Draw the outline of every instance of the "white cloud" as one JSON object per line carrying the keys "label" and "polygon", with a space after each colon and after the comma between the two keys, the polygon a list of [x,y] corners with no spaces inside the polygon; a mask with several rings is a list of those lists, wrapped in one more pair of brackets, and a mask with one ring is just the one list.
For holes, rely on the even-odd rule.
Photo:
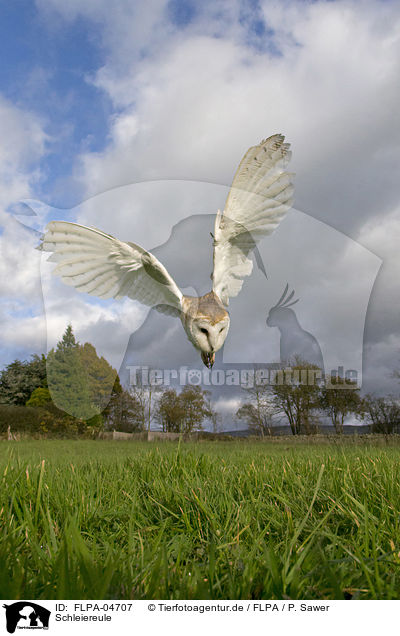
{"label": "white cloud", "polygon": [[4,295],[32,301],[38,290],[38,254],[33,251],[34,237],[25,230],[7,212],[8,206],[14,205],[24,198],[30,195],[31,189],[41,175],[35,166],[44,153],[47,137],[40,122],[35,116],[12,105],[0,96],[0,135],[2,140],[0,152],[0,216],[2,223],[2,232],[0,236],[0,293]]}
{"label": "white cloud", "polygon": [[[108,61],[98,73],[94,82],[107,92],[120,111],[111,122],[110,143],[105,152],[84,155],[79,170],[89,195],[122,184],[157,178],[189,178],[229,184],[240,157],[250,144],[276,131],[284,131],[294,148],[293,168],[297,171],[297,207],[311,213],[348,233],[379,206],[387,209],[393,203],[399,165],[398,149],[400,127],[396,124],[399,93],[397,79],[399,71],[399,17],[384,9],[377,18],[378,5],[371,5],[370,11],[360,12],[356,3],[317,3],[280,11],[267,5],[265,13],[270,24],[278,30],[274,39],[284,55],[274,58],[267,52],[256,53],[246,45],[242,28],[228,28],[224,37],[214,38],[196,23],[183,32],[170,31],[167,26],[162,33],[163,48],[150,50],[138,64],[136,56],[126,57],[123,74],[115,61],[114,48]],[[154,21],[163,7],[155,6]],[[120,50],[127,45],[122,37]]]}
{"label": "white cloud", "polygon": [[[41,319],[41,328],[47,332],[47,344],[43,349],[49,351],[61,338],[68,324],[72,325],[74,333],[80,343],[89,342],[94,345],[99,355],[104,356],[114,367],[119,368],[131,333],[140,327],[149,310],[141,305],[127,298],[119,301],[103,301],[85,294],[78,294],[75,289],[63,284],[58,277],[53,275],[54,265],[47,262],[48,253],[41,253],[40,273],[44,307]],[[33,335],[35,325],[24,318],[18,322],[21,333]]]}
{"label": "white cloud", "polygon": [[31,303],[35,301],[40,293],[39,264],[39,256],[38,252],[34,250],[35,238],[17,223],[10,220],[3,228],[3,232],[0,236],[0,292],[1,296],[6,297],[17,298]]}
{"label": "white cloud", "polygon": [[229,414],[237,411],[241,404],[241,400],[236,397],[228,398],[220,396],[216,401],[212,403],[213,408],[219,412],[223,414],[227,413]]}
{"label": "white cloud", "polygon": [[[41,121],[32,114],[12,105],[0,95],[0,135],[2,140],[0,152],[0,217],[2,228],[0,236],[0,293],[4,301],[0,318],[2,331],[2,346],[11,349],[22,350],[24,342],[28,351],[42,349],[45,332],[37,327],[37,318],[32,318],[32,313],[42,312],[41,293],[39,271],[39,255],[33,248],[37,239],[8,214],[7,209],[30,195],[33,187],[40,177],[40,172],[37,167],[38,162],[45,152],[47,137]],[[30,338],[24,340],[28,320],[30,324],[29,330]]]}
{"label": "white cloud", "polygon": [[400,209],[398,208],[388,214],[379,214],[365,225],[360,232],[359,241],[373,251],[383,257],[383,263],[370,301],[366,332],[367,334],[364,356],[366,385],[371,392],[381,393],[390,391],[398,393],[398,381],[393,379],[392,372],[400,369],[400,337],[399,330],[400,300],[399,293],[400,253],[398,247],[398,238],[400,234]]}
{"label": "white cloud", "polygon": [[[400,48],[400,15],[394,3],[366,2],[361,12],[357,1],[303,3],[287,2],[261,4],[264,20],[271,31],[260,39],[249,27],[254,11],[237,2],[206,2],[196,8],[194,20],[181,30],[171,23],[167,1],[154,1],[145,4],[123,0],[115,1],[112,13],[106,0],[64,3],[59,0],[40,0],[37,5],[44,11],[51,9],[71,21],[81,15],[92,20],[105,50],[106,61],[92,80],[107,93],[116,106],[116,112],[110,121],[109,144],[104,152],[84,154],[80,159],[76,173],[90,196],[116,186],[146,179],[177,178],[204,180],[228,185],[240,158],[249,145],[276,131],[283,131],[293,144],[294,154],[292,166],[296,173],[296,207],[354,235],[367,217],[373,215],[377,209],[389,211],[397,195],[400,131],[398,119]],[[271,55],[270,42],[282,55]]]}
{"label": "white cloud", "polygon": [[0,148],[0,211],[4,212],[5,207],[29,195],[31,186],[40,178],[40,173],[37,167],[38,160],[43,156],[47,139],[42,123],[36,116],[13,105],[0,95],[0,135],[2,142]]}

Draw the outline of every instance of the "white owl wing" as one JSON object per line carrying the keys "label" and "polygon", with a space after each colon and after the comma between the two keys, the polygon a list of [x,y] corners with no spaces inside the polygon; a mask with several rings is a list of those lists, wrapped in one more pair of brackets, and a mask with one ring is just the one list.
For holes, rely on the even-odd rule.
{"label": "white owl wing", "polygon": [[48,260],[58,263],[53,273],[59,275],[65,284],[75,287],[79,291],[103,298],[121,298],[125,296],[166,313],[175,313],[181,310],[182,293],[163,265],[152,254],[136,244],[123,242],[97,229],[62,221],[53,221],[48,224],[39,249],[53,253]]}
{"label": "white owl wing", "polygon": [[214,243],[213,291],[217,294],[223,303],[227,306],[231,297],[237,296],[242,287],[244,277],[250,275],[253,265],[252,261],[248,256],[259,240],[273,232],[292,205],[293,185],[291,181],[293,175],[285,170],[290,159],[289,144],[284,143],[284,136],[276,134],[263,141],[258,145],[250,148],[244,156],[236,172],[222,213],[218,211],[215,222]]}

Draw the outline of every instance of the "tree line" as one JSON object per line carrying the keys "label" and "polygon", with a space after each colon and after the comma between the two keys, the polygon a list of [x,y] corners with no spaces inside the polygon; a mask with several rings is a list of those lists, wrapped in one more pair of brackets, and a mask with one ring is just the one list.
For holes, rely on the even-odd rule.
{"label": "tree line", "polygon": [[[122,386],[117,373],[104,357],[98,355],[93,345],[89,343],[79,344],[69,324],[57,345],[45,356],[32,355],[29,361],[14,360],[0,372],[0,433],[24,431],[52,436],[70,436],[79,435],[96,437],[101,430],[116,430],[126,432],[142,432],[155,427],[162,431],[187,433],[202,430],[207,420],[213,432],[217,432],[220,415],[212,406],[209,392],[196,385],[187,385],[178,393],[175,389],[141,384],[140,379],[128,389]],[[352,416],[370,427],[371,432],[388,434],[399,431],[400,423],[400,402],[392,396],[378,397],[370,395],[361,396],[359,387],[353,382],[336,377],[328,381],[310,382],[310,376],[319,374],[319,368],[298,359],[290,368],[290,381],[280,381],[278,373],[274,383],[266,385],[254,383],[254,387],[244,389],[245,399],[236,414],[237,421],[243,421],[252,432],[260,436],[273,435],[279,424],[288,425],[293,435],[314,434],[320,430],[322,422],[328,418],[337,434],[343,434],[346,418]]]}
{"label": "tree line", "polygon": [[245,401],[237,411],[236,416],[239,420],[245,421],[250,429],[260,436],[273,435],[277,424],[282,421],[289,424],[292,435],[304,434],[309,435],[317,433],[320,429],[323,419],[328,419],[337,434],[343,434],[346,417],[352,416],[362,424],[369,425],[371,432],[389,434],[400,431],[400,401],[392,396],[379,397],[369,394],[362,397],[356,382],[335,376],[321,381],[310,381],[311,377],[321,375],[318,367],[299,359],[288,369],[290,376],[285,382],[278,373],[274,382],[268,385],[256,384],[250,388],[245,388]]}
{"label": "tree line", "polygon": [[173,388],[162,391],[158,387],[144,386],[138,383],[128,390],[122,387],[118,374],[104,357],[99,357],[92,343],[78,343],[70,324],[60,340],[47,356],[32,355],[29,361],[14,360],[0,372],[0,433],[10,430],[61,436],[81,435],[94,437],[102,430],[116,430],[126,432],[140,432],[148,430],[153,423],[166,432],[179,432],[186,433],[202,429],[205,419],[215,415],[212,411],[208,392],[197,386],[187,386],[178,394]]}

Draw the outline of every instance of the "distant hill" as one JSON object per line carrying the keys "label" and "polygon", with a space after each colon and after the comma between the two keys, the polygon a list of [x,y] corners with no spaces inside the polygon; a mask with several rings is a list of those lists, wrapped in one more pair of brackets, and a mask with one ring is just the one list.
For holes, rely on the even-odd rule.
{"label": "distant hill", "polygon": [[[344,435],[355,435],[353,434],[361,435],[370,433],[370,427],[367,425],[344,425]],[[242,429],[240,430],[229,430],[221,431],[218,435],[225,435],[235,437],[248,437],[256,434],[250,429]],[[286,435],[290,435],[291,431],[289,426],[273,426],[273,436]],[[324,425],[319,427],[319,434],[323,434],[330,435],[335,434],[335,430],[333,426],[329,425]]]}

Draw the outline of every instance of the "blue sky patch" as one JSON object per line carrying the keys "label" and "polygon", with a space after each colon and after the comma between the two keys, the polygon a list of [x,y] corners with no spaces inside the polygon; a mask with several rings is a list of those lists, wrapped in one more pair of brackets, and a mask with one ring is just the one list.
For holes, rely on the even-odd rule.
{"label": "blue sky patch", "polygon": [[0,5],[0,56],[3,62],[0,66],[0,90],[3,96],[15,104],[40,116],[50,140],[48,155],[42,160],[41,167],[44,178],[37,189],[37,195],[53,205],[69,207],[79,200],[79,191],[71,191],[70,179],[76,155],[84,151],[101,151],[106,144],[109,118],[112,111],[111,103],[105,93],[93,85],[90,80],[103,63],[103,52],[96,30],[90,21],[80,18],[69,24],[64,22],[47,22],[43,20],[30,0],[17,0]]}

